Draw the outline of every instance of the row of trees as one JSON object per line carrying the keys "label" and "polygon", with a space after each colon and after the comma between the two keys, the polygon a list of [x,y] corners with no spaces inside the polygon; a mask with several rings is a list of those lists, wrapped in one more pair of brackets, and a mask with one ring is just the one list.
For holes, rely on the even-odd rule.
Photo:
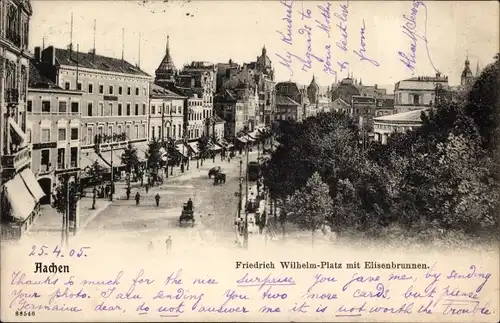
{"label": "row of trees", "polygon": [[428,114],[422,113],[422,126],[417,130],[393,134],[385,146],[373,141],[366,151],[359,146],[359,130],[356,124],[349,116],[339,113],[325,113],[306,119],[303,123],[281,122],[276,136],[280,145],[264,163],[263,172],[264,182],[272,198],[277,201],[283,211],[282,220],[296,223],[313,231],[326,222],[338,231],[348,228],[377,234],[380,228],[395,222],[409,230],[421,228],[439,228],[443,230],[460,230],[469,234],[490,233],[499,229],[498,211],[500,207],[500,169],[497,148],[499,136],[499,63],[497,54],[494,62],[485,69],[473,86],[455,100],[441,100]]}

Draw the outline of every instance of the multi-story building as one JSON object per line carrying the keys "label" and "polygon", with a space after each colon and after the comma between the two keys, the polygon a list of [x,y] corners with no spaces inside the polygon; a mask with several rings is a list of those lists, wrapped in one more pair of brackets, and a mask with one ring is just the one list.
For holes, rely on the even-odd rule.
{"label": "multi-story building", "polygon": [[351,114],[359,124],[361,129],[368,133],[373,131],[373,119],[375,115],[376,103],[376,98],[369,96],[352,96],[351,107]]}
{"label": "multi-story building", "polygon": [[319,105],[320,97],[320,89],[316,82],[315,83],[315,79],[314,74],[311,82],[307,88],[307,95],[309,102],[309,109],[307,109],[305,118],[317,115],[319,109],[320,109]]}
{"label": "multi-story building", "polygon": [[394,112],[394,96],[392,95],[387,95],[387,94],[380,98],[376,99],[376,108],[375,117],[376,117],[393,114]]}
{"label": "multi-story building", "polygon": [[281,82],[276,85],[276,115],[275,113],[276,120],[290,120],[301,121],[307,117],[307,112],[309,105],[309,101],[305,89],[300,89],[296,83],[292,82]]}
{"label": "multi-story building", "polygon": [[74,90],[65,90],[40,74],[38,70],[38,62],[34,61],[31,63],[27,105],[27,140],[31,143],[32,153],[32,169],[46,196],[42,199],[41,203],[50,203],[52,187],[57,182],[60,175],[67,174],[78,175],[80,164],[81,109],[81,103],[82,91]]}
{"label": "multi-story building", "polygon": [[[84,169],[96,160],[109,169],[112,162],[114,167],[120,167],[121,155],[128,142],[132,142],[141,150],[147,150],[148,132],[147,128],[149,95],[149,85],[152,78],[138,67],[131,64],[124,60],[97,55],[95,49],[87,53],[75,52],[71,44],[67,49],[55,48],[51,46],[42,50],[35,48],[35,59],[39,61],[40,71],[50,80],[60,87],[66,90],[77,90],[83,92],[81,99],[81,168]],[[95,138],[100,138],[101,147],[99,155],[94,153]]]}
{"label": "multi-story building", "polygon": [[29,62],[33,57],[28,48],[28,41],[29,23],[32,12],[30,1],[0,1],[0,204],[3,238],[19,238],[23,232],[27,231],[39,213],[39,201],[44,195],[30,168],[31,158],[31,148],[26,137],[27,117],[27,106],[26,102],[28,90]]}
{"label": "multi-story building", "polygon": [[428,109],[422,109],[420,110],[414,110],[396,114],[388,115],[383,116],[374,118],[374,139],[382,143],[382,144],[386,144],[388,138],[392,133],[397,132],[405,132],[420,127],[422,124],[421,113],[427,113]]}
{"label": "multi-story building", "polygon": [[435,77],[416,77],[400,81],[395,84],[394,96],[395,100],[394,105],[394,113],[399,113],[416,110],[420,110],[434,106],[437,91],[449,91],[448,78],[437,73]]}
{"label": "multi-story building", "polygon": [[217,95],[215,99],[215,106],[214,108],[217,115],[225,121],[224,136],[229,142],[233,142],[236,138],[237,134],[245,130],[248,125],[245,119],[244,110],[245,101],[239,100],[238,95],[234,91],[230,90],[225,90],[224,93]]}
{"label": "multi-story building", "polygon": [[180,140],[183,138],[184,128],[184,113],[185,109],[184,104],[187,98],[179,95],[167,89],[152,83],[150,85],[150,93],[149,134],[150,138],[157,138],[161,139],[172,138],[176,140]]}

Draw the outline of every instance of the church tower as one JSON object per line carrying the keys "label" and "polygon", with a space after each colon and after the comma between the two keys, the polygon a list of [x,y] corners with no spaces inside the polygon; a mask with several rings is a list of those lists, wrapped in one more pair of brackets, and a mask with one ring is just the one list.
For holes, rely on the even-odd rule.
{"label": "church tower", "polygon": [[468,85],[473,83],[474,79],[474,76],[470,68],[470,62],[467,55],[465,62],[465,64],[464,69],[461,75],[461,85],[464,86]]}
{"label": "church tower", "polygon": [[316,83],[315,81],[315,77],[314,74],[310,84],[307,89],[307,94],[310,104],[317,104],[318,100],[319,91],[319,87]]}
{"label": "church tower", "polygon": [[163,82],[173,82],[178,72],[175,66],[170,54],[169,41],[169,36],[167,36],[166,52],[164,57],[158,68],[156,69],[155,74],[156,78],[155,79],[155,83],[159,84]]}

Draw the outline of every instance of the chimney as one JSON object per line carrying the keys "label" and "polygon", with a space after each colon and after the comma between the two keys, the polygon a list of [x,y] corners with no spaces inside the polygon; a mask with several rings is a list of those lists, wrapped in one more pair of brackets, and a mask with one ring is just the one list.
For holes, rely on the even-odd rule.
{"label": "chimney", "polygon": [[37,63],[41,61],[41,48],[38,46],[36,46],[34,50],[35,63],[36,61]]}
{"label": "chimney", "polygon": [[45,63],[52,65],[50,66],[55,66],[55,49],[53,46],[49,46],[44,50],[42,51],[41,56],[41,61]]}

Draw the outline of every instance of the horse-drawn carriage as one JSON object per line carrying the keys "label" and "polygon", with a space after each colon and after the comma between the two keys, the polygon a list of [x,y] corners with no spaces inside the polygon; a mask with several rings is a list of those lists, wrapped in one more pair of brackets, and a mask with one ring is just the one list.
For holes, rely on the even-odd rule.
{"label": "horse-drawn carriage", "polygon": [[208,173],[208,178],[211,179],[211,177],[216,175],[221,172],[221,168],[220,166],[216,166],[212,168],[211,168]]}
{"label": "horse-drawn carriage", "polygon": [[181,227],[187,227],[189,226],[194,227],[195,220],[194,215],[194,211],[193,207],[188,207],[188,203],[184,203],[182,212],[179,220],[180,226]]}
{"label": "horse-drawn carriage", "polygon": [[221,184],[226,182],[226,175],[225,173],[219,172],[214,177],[214,185]]}

